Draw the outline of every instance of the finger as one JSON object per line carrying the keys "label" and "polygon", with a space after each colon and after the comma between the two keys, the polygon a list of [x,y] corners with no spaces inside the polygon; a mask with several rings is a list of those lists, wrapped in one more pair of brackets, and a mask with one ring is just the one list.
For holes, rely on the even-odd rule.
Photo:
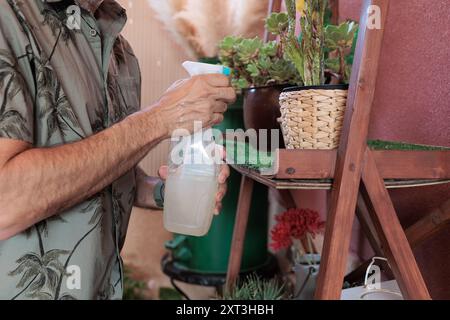
{"label": "finger", "polygon": [[219,175],[218,180],[220,184],[225,184],[230,175],[230,169],[228,165],[225,164],[221,166],[221,170]]}
{"label": "finger", "polygon": [[163,180],[166,180],[168,176],[168,166],[161,166],[158,171],[158,173],[159,177]]}
{"label": "finger", "polygon": [[216,125],[220,123],[224,120],[224,117],[222,113],[214,113],[211,120],[213,125]]}
{"label": "finger", "polygon": [[228,107],[228,105],[224,102],[219,101],[215,101],[213,104],[213,112],[216,113],[225,113],[227,111]]}
{"label": "finger", "polygon": [[206,75],[201,75],[197,76],[207,83],[211,86],[216,87],[230,87],[230,78],[227,76],[220,74],[204,74]]}
{"label": "finger", "polygon": [[222,160],[226,160],[226,155],[227,155],[225,147],[222,145],[218,145],[220,144],[216,145],[216,149],[218,153],[218,155]]}
{"label": "finger", "polygon": [[223,207],[221,203],[218,203],[216,206],[214,214],[217,216],[218,215],[221,213]]}
{"label": "finger", "polygon": [[227,104],[231,104],[235,102],[237,97],[235,90],[231,87],[220,87],[218,88],[214,88],[213,91],[213,96],[216,100],[220,100],[227,103]]}
{"label": "finger", "polygon": [[221,184],[219,187],[218,191],[216,195],[216,202],[221,202],[224,198],[227,192],[228,187],[227,186],[226,184]]}

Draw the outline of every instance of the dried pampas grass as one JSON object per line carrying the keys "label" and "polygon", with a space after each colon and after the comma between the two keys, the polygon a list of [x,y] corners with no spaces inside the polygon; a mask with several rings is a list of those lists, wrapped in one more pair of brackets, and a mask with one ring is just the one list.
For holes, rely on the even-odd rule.
{"label": "dried pampas grass", "polygon": [[179,31],[177,27],[173,18],[177,13],[183,10],[186,2],[186,0],[147,0],[150,6],[156,14],[156,16],[162,23],[165,29],[169,31],[175,42],[183,48],[190,57],[196,57],[196,52],[192,48],[186,39]]}
{"label": "dried pampas grass", "polygon": [[229,25],[232,26],[232,35],[241,36],[251,38],[257,36],[261,36],[264,27],[269,5],[269,0],[229,0],[230,4],[230,18]]}
{"label": "dried pampas grass", "polygon": [[186,0],[167,0],[172,3],[171,4],[175,12],[177,12],[181,11],[185,8],[186,4]]}
{"label": "dried pampas grass", "polygon": [[148,0],[149,4],[158,15],[158,19],[162,21],[166,29],[168,29],[174,38],[174,40],[184,48],[189,55],[193,54],[197,57],[213,57],[217,55],[218,48],[218,44],[226,35],[236,35],[246,37],[252,37],[262,34],[264,27],[264,20],[267,14],[269,0]]}
{"label": "dried pampas grass", "polygon": [[229,9],[228,11],[228,1],[219,0],[188,0],[184,10],[174,16],[174,19],[179,31],[183,34],[194,49],[200,56],[209,57],[215,56],[217,51],[217,43],[226,36],[228,31],[227,25]]}

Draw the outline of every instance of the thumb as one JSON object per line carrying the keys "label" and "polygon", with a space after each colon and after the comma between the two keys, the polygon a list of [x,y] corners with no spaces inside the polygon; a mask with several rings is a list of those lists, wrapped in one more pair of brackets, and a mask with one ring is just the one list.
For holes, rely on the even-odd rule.
{"label": "thumb", "polygon": [[166,180],[168,176],[168,166],[163,166],[158,170],[158,174],[159,176],[162,180]]}

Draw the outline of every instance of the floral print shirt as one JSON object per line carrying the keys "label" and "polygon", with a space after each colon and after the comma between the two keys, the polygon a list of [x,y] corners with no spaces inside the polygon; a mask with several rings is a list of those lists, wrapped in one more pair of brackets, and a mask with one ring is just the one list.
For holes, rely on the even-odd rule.
{"label": "floral print shirt", "polygon": [[[0,138],[23,140],[38,148],[45,148],[79,141],[95,134],[113,125],[139,109],[141,79],[137,60],[129,45],[120,33],[126,21],[126,11],[113,0],[96,1],[99,5],[94,14],[77,6],[74,1],[60,0],[45,1],[39,0],[0,0]],[[69,210],[37,224],[21,234],[0,243],[0,299],[50,299],[54,300],[83,299],[120,299],[122,295],[123,269],[120,253],[124,242],[135,194],[135,171],[131,170],[100,193]]]}

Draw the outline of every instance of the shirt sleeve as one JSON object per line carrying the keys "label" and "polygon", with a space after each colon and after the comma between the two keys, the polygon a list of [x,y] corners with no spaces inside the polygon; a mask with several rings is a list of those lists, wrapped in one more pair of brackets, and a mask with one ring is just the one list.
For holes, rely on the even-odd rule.
{"label": "shirt sleeve", "polygon": [[25,79],[19,68],[17,56],[10,48],[10,44],[4,34],[2,29],[0,29],[0,138],[20,140],[33,144],[34,108],[32,99],[29,93]]}

